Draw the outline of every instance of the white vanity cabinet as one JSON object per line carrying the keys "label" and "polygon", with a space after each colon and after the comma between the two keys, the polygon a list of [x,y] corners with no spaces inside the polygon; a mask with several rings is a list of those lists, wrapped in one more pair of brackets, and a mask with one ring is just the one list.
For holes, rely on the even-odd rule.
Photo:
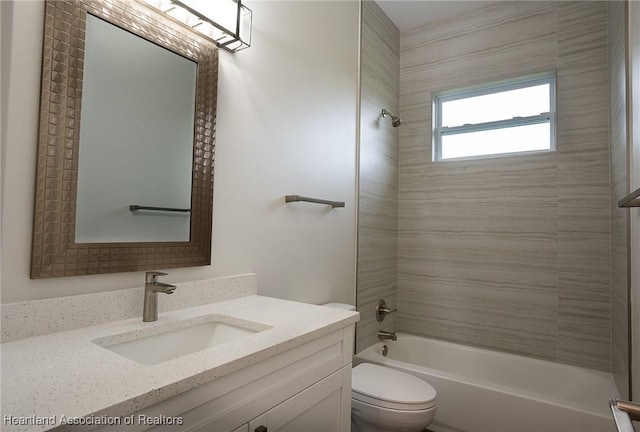
{"label": "white vanity cabinet", "polygon": [[[270,357],[208,383],[198,386],[189,391],[139,411],[133,415],[135,420],[133,425],[99,428],[99,432],[128,431],[178,432],[346,432],[350,431],[351,387],[351,364],[353,352],[353,324]],[[148,424],[158,420],[166,424]]]}
{"label": "white vanity cabinet", "polygon": [[248,432],[316,432],[349,431],[348,423],[351,418],[341,415],[345,409],[348,414],[350,410],[351,376],[351,366],[349,365],[282,403],[248,423]]}

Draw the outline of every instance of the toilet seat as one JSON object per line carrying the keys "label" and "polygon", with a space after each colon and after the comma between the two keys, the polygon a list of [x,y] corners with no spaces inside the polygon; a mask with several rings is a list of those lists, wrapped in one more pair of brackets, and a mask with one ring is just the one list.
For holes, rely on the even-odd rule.
{"label": "toilet seat", "polygon": [[432,408],[436,405],[436,390],[428,383],[412,375],[386,367],[367,363],[363,363],[352,369],[352,398],[370,405],[396,410],[411,411],[424,410]]}

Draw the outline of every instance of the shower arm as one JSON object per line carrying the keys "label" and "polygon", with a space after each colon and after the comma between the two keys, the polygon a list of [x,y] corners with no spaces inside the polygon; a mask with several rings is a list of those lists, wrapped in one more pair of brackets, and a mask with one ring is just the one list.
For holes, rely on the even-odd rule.
{"label": "shower arm", "polygon": [[392,113],[385,109],[382,109],[382,117],[386,117],[388,116],[393,120],[399,119],[398,118],[398,117],[392,114]]}

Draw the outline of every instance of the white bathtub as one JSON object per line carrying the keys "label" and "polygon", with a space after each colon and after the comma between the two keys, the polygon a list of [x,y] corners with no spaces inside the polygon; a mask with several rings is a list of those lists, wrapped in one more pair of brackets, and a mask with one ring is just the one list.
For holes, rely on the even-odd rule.
{"label": "white bathtub", "polygon": [[389,349],[387,357],[382,356],[382,341],[355,355],[354,365],[364,362],[384,365],[413,374],[430,383],[437,391],[437,406],[435,418],[429,429],[435,432],[612,432],[616,430],[608,406],[608,400],[619,396],[610,374],[597,371],[481,349],[398,333],[398,341],[385,341]]}

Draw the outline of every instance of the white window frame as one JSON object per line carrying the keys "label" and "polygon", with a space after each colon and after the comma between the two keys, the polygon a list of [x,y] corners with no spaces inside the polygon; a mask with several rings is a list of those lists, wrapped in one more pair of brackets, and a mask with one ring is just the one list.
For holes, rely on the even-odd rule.
{"label": "white window frame", "polygon": [[[437,162],[465,159],[476,159],[502,157],[517,154],[525,154],[556,151],[556,76],[554,72],[548,72],[484,85],[475,87],[434,93],[433,98],[433,160]],[[445,102],[512,90],[536,86],[542,84],[549,84],[550,98],[550,111],[527,117],[514,117],[509,119],[450,127],[442,127],[442,103]],[[442,136],[528,125],[540,124],[550,123],[550,145],[548,149],[487,154],[442,159]]]}

